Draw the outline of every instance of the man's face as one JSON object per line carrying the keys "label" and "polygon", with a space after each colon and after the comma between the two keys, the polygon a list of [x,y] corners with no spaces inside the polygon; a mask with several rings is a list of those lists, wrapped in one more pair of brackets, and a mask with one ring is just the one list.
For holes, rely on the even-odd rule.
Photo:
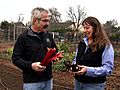
{"label": "man's face", "polygon": [[41,18],[39,19],[38,17],[37,28],[38,26],[38,31],[45,31],[49,24],[50,17],[49,16],[47,12],[43,11],[42,13],[41,11]]}

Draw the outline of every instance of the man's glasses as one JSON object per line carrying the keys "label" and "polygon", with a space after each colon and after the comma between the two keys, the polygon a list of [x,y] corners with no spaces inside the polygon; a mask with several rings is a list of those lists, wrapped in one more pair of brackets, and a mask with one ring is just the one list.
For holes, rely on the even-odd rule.
{"label": "man's glasses", "polygon": [[43,22],[49,22],[51,20],[47,19],[43,19],[37,18],[39,20]]}

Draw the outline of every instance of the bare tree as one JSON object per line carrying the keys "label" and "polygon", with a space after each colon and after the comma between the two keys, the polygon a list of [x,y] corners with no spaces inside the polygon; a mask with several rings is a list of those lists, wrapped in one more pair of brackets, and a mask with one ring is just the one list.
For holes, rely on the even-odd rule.
{"label": "bare tree", "polygon": [[58,8],[53,8],[55,7],[49,9],[49,10],[51,18],[50,21],[51,24],[50,24],[49,28],[51,31],[58,30],[58,23],[62,22],[61,21],[61,13],[56,9]]}
{"label": "bare tree", "polygon": [[117,20],[113,19],[114,20],[106,21],[106,24],[105,22],[104,26],[106,30],[109,34],[112,33],[116,32],[117,30],[117,24],[118,26]]}
{"label": "bare tree", "polygon": [[69,7],[69,11],[68,9],[67,14],[69,18],[73,23],[74,27],[75,30],[78,31],[78,29],[82,21],[85,17],[86,15],[85,8],[81,8],[80,4],[79,6],[78,4],[77,9],[75,12],[75,8],[71,7]]}
{"label": "bare tree", "polygon": [[120,26],[118,26],[117,20],[113,19],[114,20],[106,21],[106,23],[104,25],[106,31],[111,40],[116,42],[116,44],[118,44],[120,40]]}
{"label": "bare tree", "polygon": [[68,9],[67,14],[69,18],[73,23],[73,29],[75,33],[76,39],[77,37],[77,33],[79,30],[81,23],[85,17],[87,13],[85,12],[85,8],[82,8],[79,4],[76,9],[75,11],[75,8],[71,7],[69,7],[69,11]]}
{"label": "bare tree", "polygon": [[51,8],[50,7],[49,11],[51,15],[51,22],[56,22],[57,23],[61,21],[61,16],[60,12],[57,11],[57,8],[53,8],[55,7]]}

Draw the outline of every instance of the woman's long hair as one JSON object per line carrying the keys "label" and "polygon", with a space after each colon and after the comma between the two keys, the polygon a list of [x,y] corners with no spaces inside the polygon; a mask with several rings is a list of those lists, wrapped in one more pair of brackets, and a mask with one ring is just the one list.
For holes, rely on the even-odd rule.
{"label": "woman's long hair", "polygon": [[106,33],[105,32],[105,31],[103,27],[97,18],[93,17],[87,17],[82,23],[82,25],[86,24],[87,25],[88,24],[92,26],[93,28],[93,32],[92,37],[93,41],[90,45],[91,48],[93,52],[97,50],[97,49],[101,49],[103,47],[108,44],[108,46],[110,42]]}

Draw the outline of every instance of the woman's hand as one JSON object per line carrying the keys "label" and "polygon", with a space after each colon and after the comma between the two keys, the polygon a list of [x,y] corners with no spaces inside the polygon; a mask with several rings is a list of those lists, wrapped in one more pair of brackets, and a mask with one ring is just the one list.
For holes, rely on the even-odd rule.
{"label": "woman's hand", "polygon": [[87,71],[87,70],[86,66],[80,65],[77,66],[81,69],[77,72],[75,72],[75,74],[80,75],[82,75],[86,73]]}

